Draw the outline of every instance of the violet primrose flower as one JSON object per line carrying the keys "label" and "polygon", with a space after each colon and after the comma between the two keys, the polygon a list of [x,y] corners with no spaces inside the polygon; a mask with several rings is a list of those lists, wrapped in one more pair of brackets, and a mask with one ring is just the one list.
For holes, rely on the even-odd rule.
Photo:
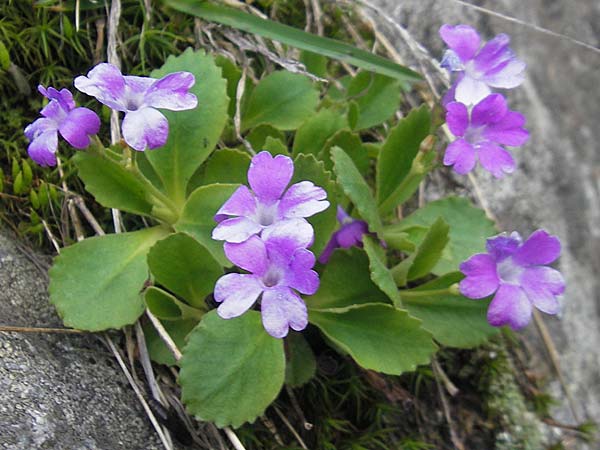
{"label": "violet primrose flower", "polygon": [[499,34],[480,48],[482,39],[473,27],[466,25],[458,25],[454,26],[446,24],[439,29],[440,36],[450,48],[444,55],[441,65],[452,72],[459,72],[459,77],[455,84],[455,100],[468,105],[477,103],[491,93],[491,88],[513,88],[518,86],[523,82],[526,65],[523,61],[517,59],[509,46],[510,38],[505,34]]}
{"label": "violet primrose flower", "polygon": [[217,312],[220,317],[228,319],[242,315],[261,297],[261,311],[263,326],[270,335],[276,338],[283,338],[288,334],[289,328],[300,331],[307,327],[308,317],[306,305],[296,291],[308,295],[314,294],[318,289],[319,281],[317,273],[311,270],[315,263],[315,256],[306,247],[313,241],[313,231],[311,225],[302,218],[280,223],[263,231],[262,238],[255,235],[241,243],[225,243],[224,247],[226,255],[234,264],[251,273],[247,274],[230,273],[223,276],[217,281],[214,292],[214,299],[220,303]]}
{"label": "violet primrose flower", "polygon": [[72,94],[68,89],[58,90],[52,87],[46,88],[39,84],[38,91],[50,101],[40,112],[43,117],[36,120],[25,128],[24,133],[29,140],[28,154],[36,163],[42,166],[56,166],[56,153],[58,145],[58,132],[71,145],[78,149],[86,148],[90,143],[89,136],[98,133],[100,126],[100,121],[96,113],[87,108],[75,106]]}
{"label": "violet primrose flower", "polygon": [[243,185],[236,190],[231,197],[217,212],[215,219],[218,223],[212,234],[212,238],[216,240],[222,240],[233,243],[239,243],[283,221],[309,217],[326,209],[330,205],[326,199],[327,193],[323,188],[316,186],[311,181],[302,181],[291,186],[286,190],[294,171],[293,161],[289,157],[282,155],[273,156],[266,150],[253,157],[248,173],[248,180],[252,190]]}
{"label": "violet primrose flower", "polygon": [[368,225],[365,221],[354,219],[350,216],[338,205],[337,212],[337,218],[341,225],[340,229],[335,232],[334,233],[319,258],[319,262],[323,264],[327,263],[335,249],[340,248],[349,248],[355,246],[362,247],[362,236],[368,232]]}
{"label": "violet primrose flower", "polygon": [[122,134],[127,144],[137,151],[143,151],[148,148],[153,149],[163,146],[167,142],[169,128],[167,118],[157,109],[165,109],[175,111],[194,109],[197,105],[197,97],[188,91],[195,84],[195,78],[193,74],[188,72],[178,72],[169,74],[160,79],[135,76],[123,76],[116,66],[106,63],[100,63],[88,72],[87,76],[79,76],[74,81],[75,87],[80,91],[94,97],[100,102],[117,111],[126,112],[122,125]]}
{"label": "violet primrose flower", "polygon": [[444,165],[452,166],[457,173],[466,174],[473,169],[478,159],[483,167],[497,178],[501,178],[507,173],[512,173],[515,168],[515,163],[511,154],[500,145],[518,146],[523,145],[529,137],[528,131],[523,128],[525,117],[520,113],[509,110],[506,101],[501,94],[491,94],[474,106],[470,112],[463,103],[453,102],[446,105],[446,121],[450,130],[458,139],[454,141],[447,147],[444,157]]}
{"label": "violet primrose flower", "polygon": [[509,235],[502,234],[487,240],[487,253],[476,254],[460,265],[460,269],[466,277],[459,283],[459,289],[464,296],[474,299],[479,299],[495,294],[487,313],[488,322],[494,326],[510,325],[515,330],[525,327],[531,320],[533,306],[548,314],[558,314],[560,306],[556,296],[564,293],[565,283],[560,272],[546,265],[555,261],[560,255],[561,247],[559,239],[542,230],[536,230],[524,243],[517,231]]}

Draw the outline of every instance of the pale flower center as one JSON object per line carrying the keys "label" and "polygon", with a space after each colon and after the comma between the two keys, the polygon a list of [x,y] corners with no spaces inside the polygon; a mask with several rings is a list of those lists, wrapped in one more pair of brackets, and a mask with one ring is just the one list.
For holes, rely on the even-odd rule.
{"label": "pale flower center", "polygon": [[257,205],[256,215],[256,219],[258,223],[262,226],[266,227],[272,225],[275,221],[277,217],[277,202],[271,205],[265,205],[261,203]]}
{"label": "pale flower center", "polygon": [[267,271],[267,273],[262,277],[262,281],[265,287],[271,287],[275,286],[280,282],[283,277],[283,273],[279,268],[271,266]]}
{"label": "pale flower center", "polygon": [[483,137],[483,132],[485,128],[485,126],[481,126],[477,127],[468,127],[465,133],[464,138],[466,141],[472,144],[476,144],[484,140]]}
{"label": "pale flower center", "polygon": [[520,278],[525,268],[514,263],[512,257],[509,257],[497,264],[497,273],[500,279],[504,282],[510,284],[520,284]]}

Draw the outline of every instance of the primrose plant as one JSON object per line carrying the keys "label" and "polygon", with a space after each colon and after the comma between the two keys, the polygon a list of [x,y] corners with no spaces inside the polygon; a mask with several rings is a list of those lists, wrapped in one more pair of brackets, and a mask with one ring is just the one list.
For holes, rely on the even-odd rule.
{"label": "primrose plant", "polygon": [[239,426],[260,416],[286,384],[293,387],[309,382],[316,370],[315,350],[327,344],[365,369],[397,375],[428,363],[440,345],[467,349],[482,344],[504,324],[518,330],[529,323],[534,308],[556,315],[565,283],[558,271],[548,266],[560,256],[559,239],[539,229],[524,241],[518,233],[497,235],[494,224],[466,198],[450,196],[414,209],[411,199],[429,172],[443,163],[461,175],[473,170],[477,162],[498,179],[515,170],[517,165],[505,146],[521,146],[528,138],[522,115],[509,109],[506,99],[491,89],[515,87],[522,81],[524,66],[511,52],[507,35],[500,35],[483,45],[477,32],[467,25],[443,26],[440,32],[449,49],[442,64],[453,72],[454,84],[444,99],[447,125],[455,138],[442,157],[435,144],[440,127],[425,104],[396,119],[402,88],[419,77],[406,69],[400,80],[362,71],[324,87],[299,74],[276,70],[255,84],[248,82],[240,101],[236,100],[241,71],[228,59],[189,49],[146,77],[123,75],[114,65],[102,63],[75,79],[75,88],[122,114],[122,142],[106,147],[98,136],[101,121],[91,109],[76,106],[70,90],[39,87],[48,101],[39,119],[25,129],[31,158],[44,167],[57,164],[58,135],[77,150],[71,158],[86,189],[101,205],[145,218],[146,227],[87,239],[63,248],[50,271],[50,298],[67,326],[94,332],[134,324],[146,311],[156,317],[184,355],[177,362],[150,323],[144,322],[149,351],[155,362],[178,367],[183,400],[192,414],[221,426]]}

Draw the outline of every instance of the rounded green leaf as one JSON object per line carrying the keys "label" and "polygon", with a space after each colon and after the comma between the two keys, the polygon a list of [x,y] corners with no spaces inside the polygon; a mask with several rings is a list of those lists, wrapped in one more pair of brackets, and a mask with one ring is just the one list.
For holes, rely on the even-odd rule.
{"label": "rounded green leaf", "polygon": [[304,385],[313,378],[316,372],[316,361],[311,347],[300,333],[292,332],[286,338],[286,351],[287,361],[285,375],[285,380],[286,384],[292,387],[298,387]]}
{"label": "rounded green leaf", "polygon": [[150,286],[145,290],[144,299],[147,307],[154,315],[160,319],[167,320],[176,320],[192,318],[199,320],[205,312],[199,309],[194,308],[179,300],[174,296],[168,292],[154,286]]}
{"label": "rounded green leaf", "polygon": [[157,282],[182,298],[192,305],[204,308],[206,296],[211,293],[217,280],[223,273],[222,267],[205,247],[200,244],[196,239],[185,233],[176,233],[156,243],[150,250],[148,254],[148,265]]}
{"label": "rounded green leaf", "polygon": [[84,330],[97,331],[113,328],[117,328],[134,323],[144,310],[141,292],[149,275],[146,260],[146,255],[150,247],[159,239],[169,233],[161,226],[129,233],[115,234],[90,238],[63,249],[60,255],[55,258],[54,264],[50,271],[50,300],[56,307],[66,326]]}
{"label": "rounded green leaf", "polygon": [[[178,364],[172,353],[158,334],[154,326],[150,323],[145,322],[143,326],[144,333],[150,358],[157,363],[172,366]],[[168,321],[162,321],[163,326],[171,338],[179,349],[184,348],[187,336],[195,327],[199,321],[191,318],[186,320]]]}
{"label": "rounded green leaf", "polygon": [[433,342],[431,334],[422,328],[420,321],[408,315],[406,311],[397,309],[390,305],[380,304],[366,304],[334,310],[309,310],[309,321],[316,326],[335,344],[350,354],[357,363],[365,368],[393,375],[398,375],[404,372],[415,370],[417,365],[429,363],[431,355],[436,351],[436,346]]}
{"label": "rounded green leaf", "polygon": [[301,153],[318,155],[323,149],[328,139],[332,137],[336,132],[347,126],[346,118],[336,111],[328,109],[321,109],[318,113],[307,119],[298,129],[295,135],[293,147],[293,154],[297,155]]}
{"label": "rounded green leaf", "polygon": [[212,231],[217,224],[214,219],[214,216],[218,210],[230,197],[239,185],[235,184],[211,184],[196,189],[190,196],[184,207],[181,217],[174,227],[178,232],[185,232],[191,235],[203,245],[222,266],[231,266],[231,264],[225,256],[223,249],[223,242],[212,239]]}
{"label": "rounded green leaf", "polygon": [[226,148],[214,152],[206,163],[201,181],[201,184],[228,183],[237,183],[241,184],[247,182],[247,173],[250,165],[251,159],[248,153],[239,150]]}
{"label": "rounded green leaf", "polygon": [[391,118],[399,107],[400,103],[400,85],[399,81],[388,77],[370,72],[359,72],[352,80],[349,85],[347,94],[349,98],[354,100],[358,106],[358,117],[353,128],[357,130],[367,129],[380,124]]}
{"label": "rounded green leaf", "polygon": [[182,398],[189,411],[201,420],[211,421],[220,427],[229,426],[238,427],[246,422],[252,422],[261,415],[278,394],[284,382],[285,366],[285,359],[282,340],[276,339],[267,334],[262,325],[260,312],[250,311],[235,319],[224,320],[217,315],[215,310],[207,314],[189,336],[180,364],[181,368],[179,381],[182,388]]}
{"label": "rounded green leaf", "polygon": [[286,71],[277,71],[262,79],[251,94],[242,117],[242,129],[246,130],[261,124],[269,124],[280,130],[293,130],[299,127],[304,121],[315,113],[319,98],[319,93],[314,84],[310,79],[304,76]]}

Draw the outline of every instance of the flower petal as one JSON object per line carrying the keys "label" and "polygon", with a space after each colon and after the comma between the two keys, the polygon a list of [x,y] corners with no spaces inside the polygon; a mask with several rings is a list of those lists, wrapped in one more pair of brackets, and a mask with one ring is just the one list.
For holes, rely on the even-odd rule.
{"label": "flower petal", "polygon": [[561,248],[560,240],[555,236],[553,236],[543,230],[537,230],[531,234],[529,238],[524,243],[515,253],[513,258],[517,264],[524,265],[543,265],[552,263],[560,256]]}
{"label": "flower petal", "polygon": [[305,249],[297,249],[294,253],[287,272],[284,278],[284,284],[306,295],[312,295],[318,290],[319,284],[319,278],[317,273],[313,270],[311,270],[315,263],[315,257],[313,253]]}
{"label": "flower petal", "polygon": [[215,216],[215,221],[220,222],[231,216],[243,216],[248,217],[254,215],[256,211],[256,201],[254,196],[246,186],[242,185],[236,189],[236,190],[217,212]]}
{"label": "flower petal", "polygon": [[488,85],[484,82],[473,78],[466,73],[461,80],[457,82],[455,92],[455,100],[468,105],[472,105],[477,103],[490,94],[491,90]]}
{"label": "flower petal", "polygon": [[469,172],[474,168],[476,161],[476,154],[473,146],[463,139],[458,139],[447,146],[445,153],[443,163],[447,166],[453,166],[453,169],[458,173],[463,175]]}
{"label": "flower petal", "polygon": [[187,110],[196,108],[198,101],[196,95],[189,93],[189,89],[195,84],[195,78],[193,74],[189,72],[175,72],[155,81],[146,92],[144,102],[148,106],[176,111]]}
{"label": "flower petal", "polygon": [[368,232],[368,227],[367,223],[361,220],[356,220],[352,222],[343,225],[337,233],[337,243],[339,247],[344,248],[349,248],[355,246],[362,246],[362,236]]}
{"label": "flower petal", "polygon": [[555,296],[563,293],[565,289],[565,281],[560,272],[550,267],[538,266],[525,269],[521,277],[521,286],[530,301],[540,310],[548,314],[557,314],[560,310],[560,305]]}
{"label": "flower petal", "polygon": [[127,107],[125,95],[125,80],[119,69],[114,65],[106,63],[100,63],[88,72],[87,76],[80,76],[74,79],[74,86],[80,91],[95,98],[102,103],[118,111],[126,111]]}
{"label": "flower petal", "polygon": [[464,62],[472,59],[479,48],[480,44],[480,38],[478,33],[473,27],[466,25],[458,25],[454,26],[446,24],[440,28],[439,32],[441,37],[444,41],[461,59]]}
{"label": "flower petal", "polygon": [[269,263],[267,256],[267,251],[264,242],[256,235],[241,243],[232,243],[226,242],[224,245],[225,256],[237,266],[254,274],[261,276],[266,273]]}
{"label": "flower petal", "polygon": [[278,210],[280,217],[287,218],[300,218],[309,217],[323,211],[328,208],[330,203],[326,200],[327,196],[327,192],[323,188],[316,186],[311,181],[302,181],[291,186],[284,194],[278,206]]}
{"label": "flower petal", "polygon": [[303,330],[308,325],[308,315],[306,305],[300,297],[288,288],[284,287],[277,287],[264,292],[261,303],[261,310],[263,326],[270,335],[276,338],[282,338],[287,335],[290,327],[297,331]]}
{"label": "flower petal", "polygon": [[448,126],[450,130],[455,136],[459,137],[463,137],[469,125],[469,114],[467,108],[463,103],[457,102],[451,102],[446,105],[446,121]]}
{"label": "flower petal", "polygon": [[89,135],[93,135],[97,134],[100,128],[100,120],[96,113],[87,108],[80,107],[72,110],[62,122],[59,127],[59,131],[61,135],[69,144],[78,149],[86,148],[90,142]]}
{"label": "flower petal", "polygon": [[508,111],[506,115],[498,122],[488,125],[483,132],[483,137],[499,144],[514,146],[514,147],[523,145],[529,139],[529,132],[523,128],[525,121],[525,117],[520,113],[512,111]]}
{"label": "flower petal", "polygon": [[337,241],[337,232],[335,232],[321,253],[318,259],[319,263],[326,264],[329,260],[332,254],[335,249],[339,248]]}
{"label": "flower petal", "polygon": [[24,133],[28,140],[32,141],[36,137],[47,131],[57,131],[58,126],[54,120],[47,118],[38,118],[24,129]]}
{"label": "flower petal", "polygon": [[248,180],[251,187],[259,200],[268,203],[279,199],[292,177],[294,168],[292,159],[283,155],[278,155],[274,158],[268,151],[262,151],[253,157],[248,173]]}
{"label": "flower petal", "polygon": [[485,253],[481,253],[472,256],[460,265],[460,271],[467,277],[460,282],[459,287],[460,292],[465,296],[474,299],[484,298],[490,295],[496,291],[500,282],[497,272],[496,262],[493,257]]}
{"label": "flower petal", "polygon": [[499,146],[490,142],[487,142],[479,145],[478,150],[479,159],[482,166],[496,178],[502,178],[506,174],[514,173],[515,167],[515,162],[510,152]]}
{"label": "flower petal", "polygon": [[245,312],[253,305],[262,291],[262,286],[259,280],[253,275],[231,273],[223,276],[217,280],[214,291],[214,297],[216,301],[221,303],[217,310],[218,315],[224,319],[228,319],[242,315]]}
{"label": "flower petal", "polygon": [[266,242],[272,241],[277,242],[279,246],[283,246],[290,251],[290,256],[298,248],[304,248],[308,247],[313,243],[314,235],[314,228],[304,219],[289,219],[280,221],[265,229],[262,234],[262,238]]}
{"label": "flower petal", "polygon": [[162,113],[155,109],[151,108],[144,108],[126,113],[125,117],[122,124],[123,137],[129,146],[138,151],[145,151],[147,148],[152,149],[162,147],[166,142],[168,138],[169,127],[167,119]]}
{"label": "flower petal", "polygon": [[56,166],[56,154],[58,143],[58,138],[56,129],[48,129],[48,130],[36,135],[28,147],[28,154],[35,162],[41,166]]}
{"label": "flower petal", "polygon": [[475,65],[475,69],[479,72],[486,73],[495,69],[499,65],[513,57],[513,54],[509,47],[510,37],[506,34],[499,34],[486,43],[474,59]]}
{"label": "flower petal", "polygon": [[490,94],[483,99],[478,103],[474,107],[471,114],[471,126],[478,127],[494,123],[500,121],[505,116],[508,111],[507,103],[504,97],[500,94]]}
{"label": "flower petal", "polygon": [[494,237],[487,239],[486,246],[487,251],[498,263],[507,257],[513,255],[523,241],[517,232],[512,232],[510,236],[504,233]]}
{"label": "flower petal", "polygon": [[251,219],[244,217],[237,217],[235,218],[227,219],[219,223],[212,232],[212,239],[225,241],[233,243],[239,243],[245,241],[251,236],[259,233],[262,228],[259,224]]}
{"label": "flower petal", "polygon": [[532,314],[532,305],[523,291],[520,287],[509,284],[502,284],[493,299],[489,306],[487,314],[487,320],[491,325],[496,326],[510,325],[513,330],[517,330],[523,328],[530,322]]}
{"label": "flower petal", "polygon": [[521,85],[525,78],[526,63],[517,59],[513,59],[505,64],[502,68],[495,73],[485,76],[483,79],[490,87],[510,89]]}

